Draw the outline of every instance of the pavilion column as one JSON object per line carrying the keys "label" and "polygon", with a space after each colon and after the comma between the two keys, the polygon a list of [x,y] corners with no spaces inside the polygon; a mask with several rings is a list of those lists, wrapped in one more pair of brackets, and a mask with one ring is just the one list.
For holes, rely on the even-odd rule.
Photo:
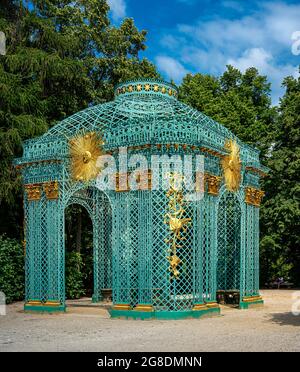
{"label": "pavilion column", "polygon": [[101,289],[104,288],[104,258],[105,252],[104,248],[103,239],[101,240],[105,232],[105,226],[103,222],[105,217],[103,211],[103,206],[101,203],[102,200],[99,198],[98,194],[94,195],[95,204],[94,209],[94,214],[92,219],[93,231],[93,267],[94,283],[92,299],[93,302],[98,302],[102,300],[102,294]]}
{"label": "pavilion column", "polygon": [[258,295],[259,289],[259,208],[252,205],[246,205],[246,219],[245,240],[245,265],[246,269],[245,282],[245,296],[254,296]]}
{"label": "pavilion column", "polygon": [[261,200],[264,194],[262,191],[252,187],[245,187],[244,221],[243,219],[244,227],[241,231],[244,231],[242,250],[243,256],[241,262],[241,267],[243,268],[243,272],[241,272],[241,278],[243,281],[241,284],[241,292],[240,307],[245,308],[252,304],[259,304],[263,303],[262,297],[259,294],[259,208]]}
{"label": "pavilion column", "polygon": [[27,280],[26,284],[27,290],[25,310],[48,311],[61,311],[65,309],[65,298],[64,277],[65,273],[64,264],[64,217],[62,203],[59,197],[59,186],[57,181],[51,181],[35,185],[36,191],[35,199],[33,199],[32,190],[27,189],[27,203],[26,244],[28,248],[26,255],[26,274]]}
{"label": "pavilion column", "polygon": [[105,289],[107,294],[112,290],[112,248],[111,234],[112,232],[112,209],[108,197],[102,192],[96,189],[93,189],[93,197],[95,201],[94,206],[92,222],[93,224],[93,235],[94,281],[94,289],[92,298],[93,302],[99,302],[105,297],[102,290]]}
{"label": "pavilion column", "polygon": [[117,192],[114,202],[118,207],[119,212],[114,214],[113,218],[112,241],[113,272],[113,311],[126,310],[131,310],[131,299],[130,295],[131,285],[131,274],[130,276],[132,253],[131,255],[130,234],[130,202],[127,192]]}
{"label": "pavilion column", "polygon": [[205,194],[206,208],[206,217],[205,230],[206,244],[207,252],[206,250],[207,287],[207,292],[208,298],[206,298],[206,303],[208,307],[215,308],[219,307],[216,301],[217,281],[217,259],[218,229],[217,225],[218,221],[217,210],[217,203],[218,199],[221,180],[221,177],[215,175],[207,174],[205,175],[206,187],[207,193]]}
{"label": "pavilion column", "polygon": [[247,246],[248,230],[249,232],[248,226],[247,209],[247,205],[245,202],[241,207],[241,236],[240,259],[240,302],[245,295],[246,297],[247,289],[247,278],[248,274],[247,265],[248,256],[247,251]]}
{"label": "pavilion column", "polygon": [[42,212],[41,193],[41,188],[37,185],[25,185],[24,204],[24,209],[25,213],[24,217],[25,221],[25,245],[26,249],[25,258],[25,286],[26,290],[25,295],[25,299],[26,303],[39,303],[42,301],[41,286],[41,216]]}
{"label": "pavilion column", "polygon": [[47,301],[48,305],[64,307],[65,305],[65,253],[64,230],[64,209],[60,194],[59,193],[59,186],[58,182],[48,182],[43,185],[46,197],[45,210],[46,208],[46,227],[44,232],[48,255],[48,286]]}
{"label": "pavilion column", "polygon": [[193,205],[193,259],[194,263],[193,286],[193,291],[194,303],[193,310],[199,310],[206,307],[204,303],[203,292],[203,278],[204,272],[203,268],[204,262],[203,260],[204,256],[204,249],[203,242],[204,232],[205,226],[203,217],[205,200],[197,202]]}
{"label": "pavilion column", "polygon": [[138,216],[138,303],[134,310],[145,312],[149,312],[153,311],[152,294],[152,228],[151,230],[152,222],[152,204],[151,191],[139,191]]}
{"label": "pavilion column", "polygon": [[254,252],[253,257],[254,261],[253,265],[254,271],[254,295],[259,295],[259,209],[257,206],[254,211],[253,221],[254,233],[253,241],[254,243]]}

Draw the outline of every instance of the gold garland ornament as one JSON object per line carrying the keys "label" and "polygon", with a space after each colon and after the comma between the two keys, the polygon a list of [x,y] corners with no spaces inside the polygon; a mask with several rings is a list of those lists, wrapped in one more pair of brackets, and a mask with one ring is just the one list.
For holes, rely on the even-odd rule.
{"label": "gold garland ornament", "polygon": [[73,180],[80,181],[89,181],[97,176],[100,170],[100,168],[96,165],[98,157],[103,154],[102,146],[104,143],[101,137],[94,132],[78,135],[71,139],[70,140],[71,171]]}
{"label": "gold garland ornament", "polygon": [[221,160],[224,176],[225,184],[228,191],[234,192],[238,190],[240,185],[241,179],[241,166],[240,153],[240,149],[236,141],[230,140],[225,143],[225,148],[231,152]]}
{"label": "gold garland ornament", "polygon": [[167,193],[167,196],[169,200],[168,206],[169,208],[169,212],[165,214],[164,221],[165,224],[169,225],[169,231],[170,237],[165,239],[165,242],[170,245],[169,251],[171,256],[167,256],[170,265],[168,270],[171,272],[174,279],[177,279],[180,274],[178,267],[181,263],[181,259],[177,255],[177,248],[181,248],[180,242],[186,239],[182,234],[186,233],[188,226],[191,222],[191,218],[186,218],[183,216],[187,213],[183,207],[184,205],[184,198],[183,194],[181,190],[181,185],[184,177],[176,173],[172,173],[168,175],[170,179],[170,187]]}

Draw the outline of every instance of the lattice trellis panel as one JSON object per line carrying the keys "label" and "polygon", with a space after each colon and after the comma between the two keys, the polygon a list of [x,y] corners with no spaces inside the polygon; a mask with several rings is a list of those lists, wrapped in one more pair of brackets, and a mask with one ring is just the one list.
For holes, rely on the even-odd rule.
{"label": "lattice trellis panel", "polygon": [[218,210],[218,241],[217,274],[217,286],[218,290],[235,290],[239,291],[240,287],[240,267],[241,245],[241,210],[238,198],[232,193],[224,193],[219,203]]}
{"label": "lattice trellis panel", "polygon": [[245,275],[244,296],[253,296],[258,295],[259,289],[259,225],[259,210],[256,206],[246,205],[246,216],[245,235],[246,245],[245,268]]}
{"label": "lattice trellis panel", "polygon": [[[152,196],[152,281],[153,305],[156,311],[180,311],[191,310],[194,303],[195,274],[196,266],[194,260],[195,253],[194,234],[194,224],[189,225],[185,234],[184,232],[184,240],[180,241],[179,246],[176,253],[181,263],[175,268],[180,272],[176,278],[170,270],[170,265],[167,257],[171,255],[170,245],[164,241],[168,236],[168,225],[162,223],[165,215],[168,210],[168,202],[165,191],[156,191]],[[185,215],[193,220],[194,208],[188,204],[184,206],[186,211]]]}

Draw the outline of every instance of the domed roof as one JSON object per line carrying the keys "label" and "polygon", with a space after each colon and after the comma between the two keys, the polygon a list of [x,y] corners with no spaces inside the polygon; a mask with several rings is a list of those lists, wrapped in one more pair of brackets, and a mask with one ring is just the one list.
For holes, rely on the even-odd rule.
{"label": "domed roof", "polygon": [[226,128],[200,112],[177,100],[178,90],[174,85],[160,80],[145,79],[126,82],[118,85],[115,90],[115,99],[110,102],[90,107],[67,118],[50,129],[43,137],[54,136],[62,136],[71,137],[80,131],[91,131],[102,132],[107,145],[120,146],[136,145],[144,143],[154,143],[170,141],[192,143],[207,142],[223,148],[225,138],[234,138],[233,134]]}
{"label": "domed roof", "polygon": [[259,151],[243,143],[229,130],[204,114],[177,100],[178,91],[175,85],[159,80],[144,79],[130,81],[119,84],[115,90],[115,99],[110,102],[93,106],[77,113],[61,121],[39,138],[29,140],[24,142],[24,150],[22,159],[18,159],[16,163],[28,162],[34,159],[65,158],[68,154],[68,141],[78,133],[89,132],[97,132],[102,135],[105,143],[104,148],[108,152],[119,147],[133,147],[143,145],[169,144],[184,145],[189,145],[208,150],[208,152],[225,154],[224,144],[229,139],[235,139],[240,146],[242,161],[259,165]]}

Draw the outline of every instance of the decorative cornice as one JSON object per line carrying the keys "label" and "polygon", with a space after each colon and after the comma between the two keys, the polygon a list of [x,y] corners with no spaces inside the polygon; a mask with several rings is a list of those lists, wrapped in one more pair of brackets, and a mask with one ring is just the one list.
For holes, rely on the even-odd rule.
{"label": "decorative cornice", "polygon": [[222,177],[206,173],[205,176],[205,182],[207,186],[207,190],[208,194],[215,196],[218,196],[219,194],[220,182],[221,184]]}
{"label": "decorative cornice", "polygon": [[[171,150],[178,151],[182,150],[187,152],[192,151],[204,152],[216,157],[223,158],[224,154],[215,150],[207,148],[207,147],[192,145],[193,144],[177,143],[158,143],[156,144],[144,144],[140,145],[128,146],[128,150],[135,151],[154,149],[161,150]],[[118,151],[120,149],[118,148],[113,148],[115,149],[110,149],[105,153],[108,154],[113,154],[113,153]]]}
{"label": "decorative cornice", "polygon": [[209,149],[211,148],[204,147],[200,147],[200,150],[203,152],[209,153],[211,155],[222,158],[224,157],[224,154],[221,153],[215,150]]}
{"label": "decorative cornice", "polygon": [[262,171],[262,170],[252,166],[247,166],[246,165],[245,170],[250,171],[254,173],[260,174],[258,175],[261,177],[266,177],[267,175],[268,174]]}
{"label": "decorative cornice", "polygon": [[47,199],[58,199],[59,195],[59,185],[57,181],[52,181],[48,182],[45,182],[43,185],[43,189],[45,193]]}
{"label": "decorative cornice", "polygon": [[25,193],[26,191],[28,201],[35,201],[40,200],[41,196],[41,184],[28,184],[26,185],[25,186]]}
{"label": "decorative cornice", "polygon": [[245,190],[245,202],[250,205],[255,205],[253,206],[259,207],[261,203],[262,199],[265,194],[264,191],[251,187],[246,187]]}
{"label": "decorative cornice", "polygon": [[178,91],[176,87],[172,84],[161,81],[158,81],[149,79],[149,80],[134,81],[130,81],[122,83],[117,86],[115,90],[115,95],[118,96],[136,94],[158,94],[162,96],[171,97],[178,97]]}
{"label": "decorative cornice", "polygon": [[49,181],[43,183],[29,184],[25,185],[25,192],[27,196],[28,201],[35,201],[40,200],[42,195],[43,190],[45,194],[47,199],[57,199],[59,196],[59,186],[58,181]]}
{"label": "decorative cornice", "polygon": [[30,166],[35,165],[46,163],[61,163],[62,161],[62,159],[46,159],[48,160],[43,159],[42,160],[38,160],[27,162],[22,163],[20,164],[16,164],[16,169],[19,169]]}

